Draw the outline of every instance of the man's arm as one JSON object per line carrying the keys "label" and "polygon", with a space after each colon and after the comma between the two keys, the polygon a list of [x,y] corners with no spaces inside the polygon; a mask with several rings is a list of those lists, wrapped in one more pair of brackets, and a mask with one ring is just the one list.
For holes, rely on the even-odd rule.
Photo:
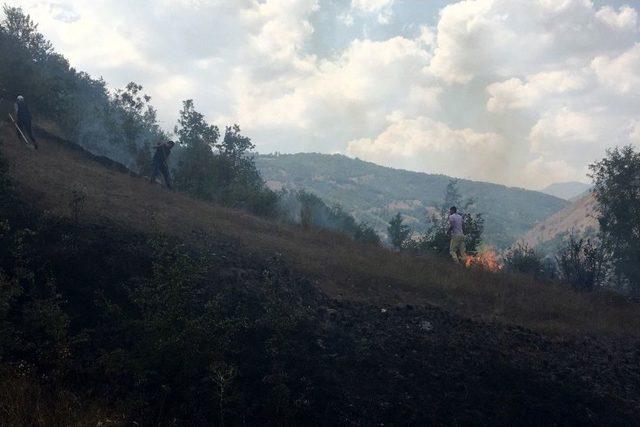
{"label": "man's arm", "polygon": [[448,217],[449,227],[447,232],[450,236],[452,234],[454,226],[453,227],[453,223],[451,219],[451,216]]}

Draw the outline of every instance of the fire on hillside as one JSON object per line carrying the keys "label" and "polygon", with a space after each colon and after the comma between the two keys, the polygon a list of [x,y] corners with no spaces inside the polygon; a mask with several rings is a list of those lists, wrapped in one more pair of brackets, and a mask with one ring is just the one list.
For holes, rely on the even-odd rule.
{"label": "fire on hillside", "polygon": [[470,268],[473,267],[480,268],[488,271],[497,272],[502,270],[504,266],[500,262],[498,254],[492,250],[485,250],[473,255],[468,255],[465,262],[466,267]]}

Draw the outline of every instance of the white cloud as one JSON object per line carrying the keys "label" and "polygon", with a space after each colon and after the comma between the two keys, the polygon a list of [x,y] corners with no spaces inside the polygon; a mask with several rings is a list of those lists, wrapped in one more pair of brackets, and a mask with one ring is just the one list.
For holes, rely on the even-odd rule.
{"label": "white cloud", "polygon": [[563,160],[549,160],[542,157],[537,157],[526,165],[523,171],[525,180],[536,182],[539,188],[543,188],[553,183],[573,181],[584,181],[586,174],[573,167]]}
{"label": "white cloud", "polygon": [[569,147],[578,149],[582,146],[596,143],[599,137],[599,126],[598,119],[591,115],[585,113],[572,111],[567,108],[564,108],[558,111],[546,112],[532,128],[529,136],[532,152],[546,155],[561,154],[561,150],[565,150]]}
{"label": "white cloud", "polygon": [[315,30],[307,18],[320,7],[317,0],[267,0],[263,2],[255,1],[251,7],[243,11],[243,15],[249,26],[258,29],[257,33],[250,37],[250,42],[258,52],[268,55],[275,59],[287,61],[297,66],[305,67],[304,62],[297,59],[304,43]]}
{"label": "white cloud", "polygon": [[353,17],[354,14],[373,14],[377,16],[378,23],[382,25],[386,25],[390,23],[393,15],[393,6],[396,0],[351,0],[351,7],[349,12],[343,15],[342,19],[345,24],[349,25],[353,25],[354,18]]}
{"label": "white cloud", "polygon": [[583,179],[585,165],[603,155],[608,146],[639,141],[640,39],[636,6],[614,7],[613,2],[597,8],[592,0],[453,0],[439,15],[432,2],[421,0],[234,0],[153,0],[96,2],[88,0],[18,0],[74,66],[119,87],[132,80],[143,84],[152,97],[164,126],[171,130],[182,99],[194,97],[197,107],[220,126],[237,121],[262,151],[298,151],[343,152],[393,166],[538,188],[550,180]]}
{"label": "white cloud", "polygon": [[619,93],[624,94],[640,89],[640,44],[635,44],[632,48],[616,57],[612,57],[604,55],[594,58],[591,64],[592,69],[593,69],[601,82]]}
{"label": "white cloud", "polygon": [[479,133],[469,129],[452,129],[445,124],[425,117],[412,119],[401,119],[393,122],[374,139],[365,138],[348,142],[346,154],[389,166],[410,165],[417,170],[429,170],[436,173],[446,173],[461,177],[477,177],[489,180],[496,180],[504,173],[501,157],[506,142],[501,136],[494,133]]}
{"label": "white cloud", "polygon": [[629,141],[636,145],[636,146],[640,146],[640,120],[634,119],[632,120],[631,120],[628,127],[628,131]]}
{"label": "white cloud", "polygon": [[541,64],[558,63],[585,60],[584,54],[606,51],[635,38],[637,34],[634,11],[624,7],[617,15],[612,8],[597,10],[589,0],[549,0],[527,1],[501,0],[464,0],[448,6],[442,12],[438,25],[437,46],[431,68],[432,72],[448,83],[466,84],[475,78],[483,79],[527,74]]}
{"label": "white cloud", "polygon": [[609,6],[605,6],[596,13],[596,17],[598,18],[612,27],[633,30],[637,30],[638,20],[637,11],[629,6],[622,7],[618,13],[615,9]]}
{"label": "white cloud", "polygon": [[395,0],[352,0],[351,5],[353,9],[364,11],[370,13],[378,13],[383,10],[388,9],[392,7]]}
{"label": "white cloud", "polygon": [[255,127],[277,127],[287,123],[292,127],[308,129],[315,127],[315,133],[329,132],[347,137],[352,135],[351,129],[356,130],[378,131],[387,113],[398,108],[409,113],[438,109],[441,89],[431,85],[429,78],[423,71],[430,58],[429,53],[423,49],[419,41],[396,37],[382,42],[375,42],[368,40],[355,40],[335,60],[316,60],[312,69],[287,78],[258,84],[248,73],[238,70],[230,84],[235,102],[235,119],[243,123],[250,123]]}
{"label": "white cloud", "polygon": [[560,71],[544,72],[529,76],[525,82],[516,77],[502,82],[490,84],[487,88],[490,98],[487,103],[487,109],[491,112],[498,112],[510,109],[518,109],[531,107],[540,101],[552,95],[558,95],[585,88],[587,81],[584,77],[578,74],[569,72],[565,70]]}

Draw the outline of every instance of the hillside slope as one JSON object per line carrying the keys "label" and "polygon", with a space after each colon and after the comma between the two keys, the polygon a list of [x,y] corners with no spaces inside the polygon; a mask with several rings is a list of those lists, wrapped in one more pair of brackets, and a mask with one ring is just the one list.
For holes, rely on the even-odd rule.
{"label": "hillside slope", "polygon": [[595,234],[599,228],[597,218],[597,205],[594,197],[591,193],[587,193],[566,208],[537,224],[521,238],[521,242],[531,247],[537,248],[544,252],[555,252],[569,234],[573,232],[577,236],[591,236]]}
{"label": "hillside slope", "polygon": [[[93,286],[103,286],[97,295],[123,293],[123,280],[145,274],[149,249],[145,236],[161,232],[195,253],[207,252],[211,258],[197,265],[196,277],[206,277],[201,288],[190,282],[167,308],[183,307],[186,297],[202,305],[202,298],[211,298],[215,313],[226,313],[241,329],[256,324],[247,334],[230,336],[231,342],[244,345],[231,360],[245,376],[239,378],[238,389],[250,396],[255,386],[272,396],[255,395],[267,404],[249,414],[251,421],[282,415],[285,409],[296,408],[288,422],[367,425],[379,424],[511,424],[524,420],[531,424],[632,424],[640,415],[640,376],[637,305],[609,294],[578,294],[559,286],[543,286],[528,279],[460,268],[447,260],[394,254],[379,248],[358,245],[338,235],[284,225],[190,199],[131,174],[109,160],[93,157],[74,145],[51,136],[40,139],[40,151],[32,151],[18,141],[10,128],[4,127],[2,150],[20,198],[50,219],[71,219],[42,236],[42,258],[61,271],[63,297],[75,303],[75,316],[92,316],[97,297],[88,291]],[[162,374],[179,385],[178,373],[189,354],[177,350]],[[185,408],[171,408],[172,399],[167,399],[167,416],[174,411],[190,418],[195,408],[207,417],[212,406],[201,407],[193,398]],[[179,315],[174,324],[163,323],[168,333],[187,324]],[[228,288],[222,301],[209,294],[217,287]],[[266,300],[272,304],[266,312],[248,312]],[[193,393],[202,381],[193,380],[182,393]],[[122,343],[116,341],[113,355],[117,365]],[[164,298],[162,287],[145,296]],[[149,339],[143,330],[130,343]],[[202,337],[193,334],[185,342],[201,343]],[[163,311],[156,314],[161,322],[173,314]],[[153,357],[157,350],[143,348],[145,357]],[[268,328],[277,328],[273,337],[265,338]],[[63,250],[65,242],[72,242],[73,252]],[[89,326],[79,317],[78,330]],[[277,424],[276,419],[262,419],[261,423]],[[248,414],[237,411],[239,423]],[[161,339],[156,345],[171,345]],[[257,366],[270,370],[254,372]],[[246,408],[240,402],[233,410]]]}
{"label": "hillside slope", "polygon": [[[81,220],[94,223],[112,223],[134,230],[151,232],[159,231],[197,245],[207,239],[231,241],[251,252],[272,256],[285,257],[292,267],[316,281],[319,287],[332,296],[378,303],[429,303],[458,311],[462,314],[502,320],[522,325],[555,328],[566,321],[565,328],[572,330],[583,328],[594,330],[607,326],[605,321],[592,318],[593,303],[599,304],[598,298],[574,293],[562,288],[540,288],[538,284],[509,276],[463,270],[440,258],[405,256],[391,253],[385,249],[359,245],[342,236],[329,232],[308,230],[256,217],[246,213],[195,200],[183,194],[170,191],[126,171],[121,165],[104,158],[93,158],[81,148],[53,136],[43,139],[41,150],[33,151],[17,140],[11,128],[5,126],[3,132],[6,142],[3,151],[8,161],[11,173],[24,199],[49,215],[70,218],[72,214],[71,201],[80,195],[82,199]],[[626,314],[603,303],[600,309],[604,319],[615,313],[614,317]],[[540,312],[556,312],[561,317],[550,322]],[[570,305],[558,310],[559,301],[571,301]],[[523,291],[529,300],[523,300]]]}
{"label": "hillside slope", "polygon": [[541,192],[547,194],[570,201],[581,196],[591,188],[591,185],[579,182],[563,182],[561,183],[554,183],[548,186],[541,190]]}
{"label": "hillside slope", "polygon": [[[314,193],[331,204],[340,204],[358,220],[368,222],[381,234],[385,234],[389,219],[399,211],[404,215],[408,223],[418,231],[425,229],[429,215],[439,209],[449,177],[388,168],[340,155],[328,155],[308,153],[287,155],[260,155],[256,160],[257,165],[268,185],[273,189],[287,188],[294,189],[304,188]],[[532,191],[476,181],[461,180],[459,186],[463,198],[473,197],[477,202],[473,209],[485,215],[485,239],[487,243],[506,248],[535,224],[567,206],[568,202],[552,196]]]}

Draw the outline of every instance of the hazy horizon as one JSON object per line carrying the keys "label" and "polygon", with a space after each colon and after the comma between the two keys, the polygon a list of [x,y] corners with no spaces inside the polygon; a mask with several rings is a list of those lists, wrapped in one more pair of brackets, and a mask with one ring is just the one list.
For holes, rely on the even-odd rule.
{"label": "hazy horizon", "polygon": [[639,91],[640,87],[640,43],[637,6],[621,1],[559,0],[468,0],[464,1],[378,0],[276,0],[258,1],[174,0],[126,2],[121,0],[108,2],[20,0],[9,4],[22,7],[40,26],[40,30],[77,69],[105,79],[112,90],[132,81],[142,84],[157,109],[162,127],[171,130],[183,100],[191,98],[210,121],[221,127],[236,122],[256,144],[258,152],[301,152],[340,153],[385,166],[420,172],[435,173],[539,190],[554,182],[586,181],[587,164],[604,156],[606,147],[640,143]]}

